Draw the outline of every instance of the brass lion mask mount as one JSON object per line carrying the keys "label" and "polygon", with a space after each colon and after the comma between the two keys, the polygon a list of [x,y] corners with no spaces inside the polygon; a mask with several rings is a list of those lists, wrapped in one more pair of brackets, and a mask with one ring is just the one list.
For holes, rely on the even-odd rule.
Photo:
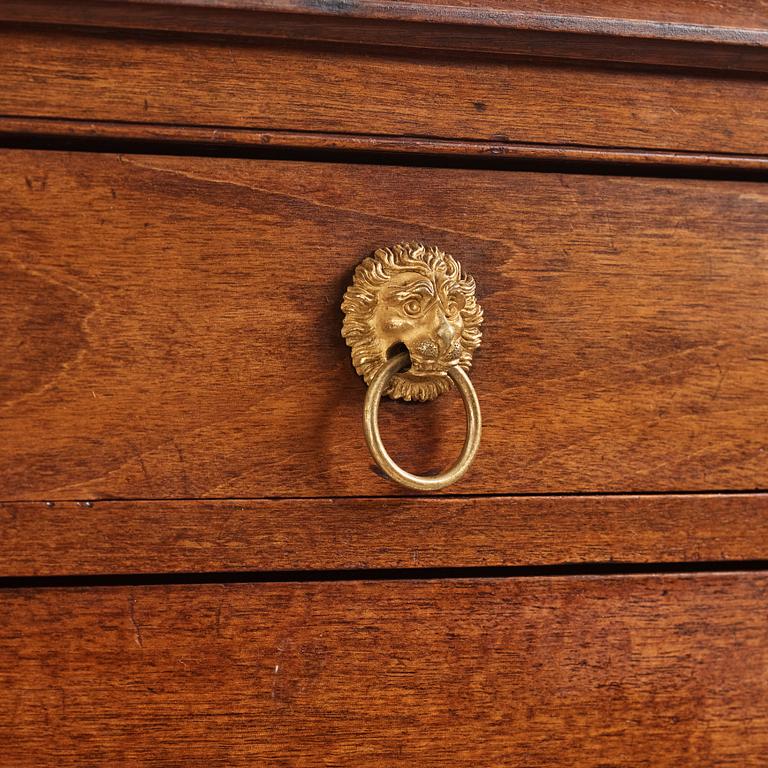
{"label": "brass lion mask mount", "polygon": [[[351,349],[354,367],[369,385],[364,416],[366,439],[376,460],[388,475],[402,484],[421,490],[433,490],[453,482],[465,472],[472,460],[479,444],[480,418],[476,395],[466,373],[471,367],[473,354],[481,342],[482,310],[476,300],[474,279],[463,272],[457,260],[437,247],[414,243],[401,243],[390,247],[380,248],[358,265],[342,302],[344,317],[342,334]],[[467,438],[459,463],[442,475],[427,478],[411,475],[394,464],[381,443],[377,421],[379,399],[383,393],[394,399],[428,401],[450,389],[456,383],[464,400],[468,418]]]}
{"label": "brass lion mask mount", "polygon": [[342,305],[345,316],[342,334],[351,349],[354,368],[369,385],[390,357],[390,352],[401,343],[408,350],[411,367],[393,376],[385,394],[395,399],[428,401],[452,387],[448,367],[459,364],[465,371],[470,371],[473,354],[481,342],[482,309],[476,301],[474,279],[462,273],[459,262],[435,246],[403,243],[389,248],[381,248],[356,267],[353,282],[346,291]]}

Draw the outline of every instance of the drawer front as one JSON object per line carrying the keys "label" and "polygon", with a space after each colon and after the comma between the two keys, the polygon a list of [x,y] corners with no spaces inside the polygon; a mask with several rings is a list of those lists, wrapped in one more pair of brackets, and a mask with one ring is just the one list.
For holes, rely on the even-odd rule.
{"label": "drawer front", "polygon": [[[487,55],[494,24],[482,24],[466,42],[486,53],[465,54],[450,49],[470,30],[458,28],[438,43],[438,17],[423,28],[418,44],[441,49],[412,51],[360,42],[360,29],[345,35],[358,45],[312,45],[305,42],[189,36],[185,38],[87,30],[12,27],[1,30],[0,63],[4,87],[0,97],[0,114],[143,125],[151,138],[154,124],[200,126],[212,143],[219,139],[217,128],[310,132],[337,142],[341,134],[489,140],[540,145],[552,144],[736,153],[768,152],[768,129],[765,35],[749,29],[717,29],[730,45],[689,46],[676,62],[699,68],[705,60],[710,69],[631,67],[580,61],[531,60],[529,56],[590,58],[599,54],[586,34],[558,35],[554,46],[539,37],[524,44],[523,57]],[[659,25],[650,25],[635,37],[608,38],[609,57],[624,62],[648,47],[657,51],[650,61],[669,61],[658,47]],[[324,34],[315,19],[306,27],[286,33],[288,37]],[[249,21],[263,31],[265,23],[244,18],[231,24],[226,32],[238,34]],[[65,22],[88,24],[102,3],[74,20],[58,9]],[[734,77],[715,71],[718,65],[731,66],[755,71]],[[409,40],[406,28],[390,31],[390,42],[398,46]],[[130,5],[119,23],[136,24],[137,17]],[[202,30],[212,30],[214,13]],[[615,19],[614,33],[626,23]],[[677,28],[682,35],[695,28]]]}
{"label": "drawer front", "polygon": [[768,755],[768,621],[765,614],[768,580],[763,573],[697,576],[266,584],[20,590],[3,594],[0,603],[0,678],[10,695],[0,696],[0,722],[5,764],[14,766],[153,765],[215,766],[372,766],[413,764],[421,766],[714,766],[763,767]]}
{"label": "drawer front", "polygon": [[731,494],[482,497],[238,500],[51,502],[0,502],[0,577],[73,576],[85,575],[232,572],[280,572],[315,569],[364,575],[361,569],[437,569],[467,567],[591,567],[655,567],[649,564],[697,563],[699,567],[768,559],[768,493]]}
{"label": "drawer front", "polygon": [[[455,254],[476,278],[486,320],[472,375],[484,415],[483,441],[475,466],[453,491],[486,493],[754,489],[768,484],[768,261],[768,194],[757,183],[197,158],[4,151],[0,206],[8,231],[0,260],[4,289],[0,296],[3,354],[0,495],[15,499],[390,495],[400,490],[375,472],[360,429],[365,389],[341,337],[341,297],[356,264],[376,247],[405,240],[432,242]],[[402,466],[424,474],[450,465],[465,433],[459,398],[451,394],[429,404],[383,403],[381,421],[385,443]]]}

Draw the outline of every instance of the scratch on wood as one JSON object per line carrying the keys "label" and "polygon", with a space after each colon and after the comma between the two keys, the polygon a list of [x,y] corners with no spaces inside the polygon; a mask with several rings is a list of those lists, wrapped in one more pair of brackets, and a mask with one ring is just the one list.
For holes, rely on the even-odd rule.
{"label": "scratch on wood", "polygon": [[421,230],[462,236],[468,241],[487,242],[510,246],[510,242],[493,237],[488,237],[476,232],[469,232],[444,226],[438,226],[420,221],[400,218],[391,215],[328,203],[304,195],[287,193],[245,182],[235,178],[220,178],[189,170],[171,167],[158,162],[154,164],[144,158],[138,159],[134,157],[118,155],[119,162],[159,173],[186,178],[203,183],[240,188],[264,194],[272,198],[297,202],[315,209],[328,209],[342,213],[352,214],[374,220],[378,222],[385,221],[411,227],[418,226]]}
{"label": "scratch on wood", "polygon": [[135,456],[138,462],[142,472],[142,474],[147,484],[151,484],[151,479],[140,449],[133,441],[129,440],[127,442],[132,452]]}
{"label": "scratch on wood", "polygon": [[727,373],[727,367],[725,370],[718,362],[716,365],[719,374],[715,390],[712,396],[713,400],[718,399],[724,379]]}
{"label": "scratch on wood", "polygon": [[143,640],[140,627],[136,619],[135,612],[135,597],[132,593],[129,599],[130,617],[134,630],[134,639],[136,644],[143,649]]}
{"label": "scratch on wood", "polygon": [[174,439],[173,445],[176,450],[181,467],[182,481],[185,494],[189,496],[191,492],[190,491],[189,479],[186,470],[185,458],[184,455],[183,450],[179,444]]}

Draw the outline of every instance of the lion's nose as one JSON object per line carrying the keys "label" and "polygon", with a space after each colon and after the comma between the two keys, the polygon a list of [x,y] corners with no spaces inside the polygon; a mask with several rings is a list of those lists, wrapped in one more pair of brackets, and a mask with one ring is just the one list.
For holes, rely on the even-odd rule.
{"label": "lion's nose", "polygon": [[449,351],[453,345],[455,334],[453,326],[449,323],[445,317],[443,317],[437,329],[437,336],[441,343],[441,345],[444,351]]}

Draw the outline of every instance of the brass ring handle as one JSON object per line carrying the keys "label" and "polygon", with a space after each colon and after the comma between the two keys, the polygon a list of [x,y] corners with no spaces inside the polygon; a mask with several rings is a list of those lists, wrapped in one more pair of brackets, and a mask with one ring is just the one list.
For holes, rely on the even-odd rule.
{"label": "brass ring handle", "polygon": [[369,450],[379,466],[389,477],[402,485],[411,489],[423,491],[434,491],[445,487],[459,480],[471,466],[479,447],[482,427],[480,407],[477,395],[469,377],[463,369],[457,365],[450,366],[447,371],[460,393],[465,407],[467,426],[465,441],[459,458],[453,466],[443,473],[436,476],[421,476],[413,474],[403,469],[393,461],[383,445],[378,424],[378,414],[380,401],[393,376],[407,366],[410,359],[406,351],[390,359],[379,371],[369,385],[364,405],[364,433]]}

